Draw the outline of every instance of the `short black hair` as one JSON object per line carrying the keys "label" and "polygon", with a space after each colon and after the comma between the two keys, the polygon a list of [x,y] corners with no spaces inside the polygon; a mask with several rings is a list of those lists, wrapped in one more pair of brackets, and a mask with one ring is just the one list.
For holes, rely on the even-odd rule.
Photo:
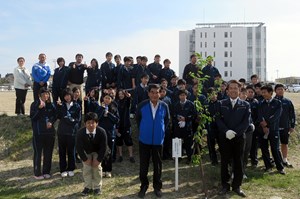
{"label": "short black hair", "polygon": [[160,86],[157,84],[149,84],[148,87],[148,92],[152,91],[151,90],[151,89],[155,89],[160,90]]}
{"label": "short black hair", "polygon": [[178,92],[178,96],[182,94],[185,94],[187,97],[188,91],[185,89],[180,89]]}
{"label": "short black hair", "polygon": [[92,112],[89,112],[85,115],[84,119],[84,123],[85,123],[90,120],[92,120],[96,122],[97,123],[98,123],[98,119],[99,121],[98,116],[96,113]]}
{"label": "short black hair", "polygon": [[58,64],[63,61],[65,64],[65,61],[63,57],[59,57],[58,59],[57,57],[57,64]]}
{"label": "short black hair", "polygon": [[133,61],[129,58],[131,57],[125,56],[123,60],[124,62],[124,63],[128,61],[132,62],[130,61]]}
{"label": "short black hair", "polygon": [[175,75],[174,75],[170,77],[172,78],[170,79],[177,78],[175,79],[179,78]]}
{"label": "short black hair", "polygon": [[251,75],[250,79],[252,80],[254,78],[258,78],[258,75],[256,74],[252,74],[254,75]]}
{"label": "short black hair", "polygon": [[239,81],[239,82],[246,83],[246,80],[244,78],[240,78]]}
{"label": "short black hair", "polygon": [[149,75],[145,73],[144,72],[141,76],[141,79],[145,78],[149,79]]}
{"label": "short black hair", "polygon": [[209,87],[207,91],[208,94],[211,94],[217,90],[213,87]]}
{"label": "short black hair", "polygon": [[198,57],[194,54],[193,53],[190,57],[191,60],[193,57]]}
{"label": "short black hair", "polygon": [[148,58],[146,56],[142,56],[141,59],[141,61],[148,61]]}
{"label": "short black hair", "polygon": [[160,55],[158,54],[156,54],[154,58],[160,58]]}
{"label": "short black hair", "polygon": [[142,56],[137,56],[136,59],[137,61],[137,59],[141,59]]}
{"label": "short black hair", "polygon": [[241,86],[240,82],[236,81],[238,80],[230,80],[227,84],[227,90],[229,88],[230,84],[237,84],[240,89]]}
{"label": "short black hair", "polygon": [[247,90],[250,89],[254,91],[255,93],[255,89],[252,85],[248,85],[246,88]]}
{"label": "short black hair", "polygon": [[177,83],[179,85],[186,85],[186,81],[183,79],[179,79]]}
{"label": "short black hair", "polygon": [[272,85],[268,84],[267,84],[263,86],[262,85],[261,90],[267,90],[268,93],[273,92],[273,89]]}
{"label": "short black hair", "polygon": [[79,87],[74,87],[72,90],[73,93],[77,91],[78,89],[81,93],[81,91]]}
{"label": "short black hair", "polygon": [[79,53],[75,55],[75,58],[80,57],[84,58],[83,57],[83,55]]}
{"label": "short black hair", "polygon": [[114,56],[114,59],[118,59],[117,58],[121,59],[121,56],[118,54]]}
{"label": "short black hair", "polygon": [[241,92],[247,92],[247,89],[243,87],[242,87],[240,91]]}
{"label": "short black hair", "polygon": [[254,88],[261,88],[262,86],[262,85],[259,81],[258,83],[254,85]]}
{"label": "short black hair", "polygon": [[24,60],[25,62],[25,58],[23,57],[19,57],[17,60],[18,63],[20,60]]}
{"label": "short black hair", "polygon": [[41,96],[41,94],[48,92],[50,95],[50,91],[45,87],[41,87],[43,88],[40,88],[39,92],[39,96]]}
{"label": "short black hair", "polygon": [[222,83],[220,84],[227,86],[228,83],[226,81],[222,81]]}
{"label": "short black hair", "polygon": [[166,64],[167,62],[171,63],[172,62],[168,59],[165,59],[163,62],[163,64]]}
{"label": "short black hair", "polygon": [[277,88],[282,88],[280,87],[284,88],[284,85],[282,84],[276,84],[275,87],[275,92]]}
{"label": "short black hair", "polygon": [[105,56],[105,57],[112,56],[113,56],[111,52],[107,52]]}
{"label": "short black hair", "polygon": [[164,78],[163,77],[160,81],[160,83],[161,83],[165,81],[169,82]]}
{"label": "short black hair", "polygon": [[221,74],[219,73],[217,74],[215,74],[214,78],[217,77],[222,78]]}

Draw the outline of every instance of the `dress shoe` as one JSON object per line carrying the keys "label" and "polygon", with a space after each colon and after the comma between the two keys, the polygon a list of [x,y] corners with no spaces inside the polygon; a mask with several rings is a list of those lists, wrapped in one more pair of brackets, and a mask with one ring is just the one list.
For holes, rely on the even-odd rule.
{"label": "dress shoe", "polygon": [[154,189],[154,192],[157,197],[160,198],[162,197],[162,191],[158,189]]}
{"label": "dress shoe", "polygon": [[286,173],[283,168],[282,170],[277,171],[282,175],[285,175]]}
{"label": "dress shoe", "polygon": [[228,193],[229,191],[229,189],[227,188],[222,188],[218,193],[218,195],[224,195]]}
{"label": "dress shoe", "polygon": [[139,198],[144,198],[147,190],[149,188],[146,186],[142,187],[141,188],[139,192],[138,195]]}
{"label": "dress shoe", "polygon": [[238,195],[242,197],[246,197],[246,194],[239,188],[231,190],[236,193]]}

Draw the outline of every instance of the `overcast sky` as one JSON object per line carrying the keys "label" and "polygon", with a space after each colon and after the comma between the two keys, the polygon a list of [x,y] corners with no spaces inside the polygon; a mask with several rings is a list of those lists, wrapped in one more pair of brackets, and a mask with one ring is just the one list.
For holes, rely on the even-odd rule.
{"label": "overcast sky", "polygon": [[300,44],[300,1],[294,0],[229,0],[225,1],[219,0],[206,1],[202,0],[163,0],[113,0],[109,1],[105,0],[51,0],[47,1],[39,0],[12,0],[1,2],[0,13],[0,74],[12,73],[13,68],[17,66],[16,59],[22,55],[26,60],[26,67],[30,69],[37,60],[38,54],[42,52],[46,53],[49,64],[54,68],[54,60],[61,56],[65,58],[67,63],[73,61],[76,53],[83,53],[85,62],[89,63],[92,58],[96,58],[101,64],[105,59],[105,55],[107,51],[123,56],[130,55],[135,57],[139,55],[146,55],[151,63],[155,54],[160,54],[162,59],[169,58],[172,62],[171,67],[178,72],[179,62],[179,30],[195,29],[195,23],[234,22],[264,22],[267,28],[267,76],[269,80],[277,77],[276,69],[279,77],[291,76],[300,76],[299,62],[297,58]]}

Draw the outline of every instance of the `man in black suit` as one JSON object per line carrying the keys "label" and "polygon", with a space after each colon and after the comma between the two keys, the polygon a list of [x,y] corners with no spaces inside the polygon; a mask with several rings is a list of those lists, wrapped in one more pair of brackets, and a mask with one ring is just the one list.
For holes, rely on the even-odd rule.
{"label": "man in black suit", "polygon": [[251,112],[249,103],[238,98],[241,86],[239,82],[235,80],[228,81],[227,89],[229,98],[219,101],[218,111],[216,119],[219,131],[219,141],[221,157],[221,176],[222,188],[219,194],[224,196],[230,189],[230,183],[229,185],[230,176],[228,168],[229,163],[233,162],[233,171],[234,177],[232,183],[232,190],[240,196],[242,197],[246,197],[245,193],[240,189],[242,183],[243,175],[242,159],[245,140],[245,133],[250,124],[250,114]]}

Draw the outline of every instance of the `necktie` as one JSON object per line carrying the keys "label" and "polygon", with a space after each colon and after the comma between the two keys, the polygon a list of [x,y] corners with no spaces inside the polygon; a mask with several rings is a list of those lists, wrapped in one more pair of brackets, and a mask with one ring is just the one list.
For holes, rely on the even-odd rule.
{"label": "necktie", "polygon": [[234,101],[236,100],[232,100],[232,108],[234,108],[236,102]]}
{"label": "necktie", "polygon": [[89,139],[92,140],[93,140],[93,134],[91,133],[89,133]]}

